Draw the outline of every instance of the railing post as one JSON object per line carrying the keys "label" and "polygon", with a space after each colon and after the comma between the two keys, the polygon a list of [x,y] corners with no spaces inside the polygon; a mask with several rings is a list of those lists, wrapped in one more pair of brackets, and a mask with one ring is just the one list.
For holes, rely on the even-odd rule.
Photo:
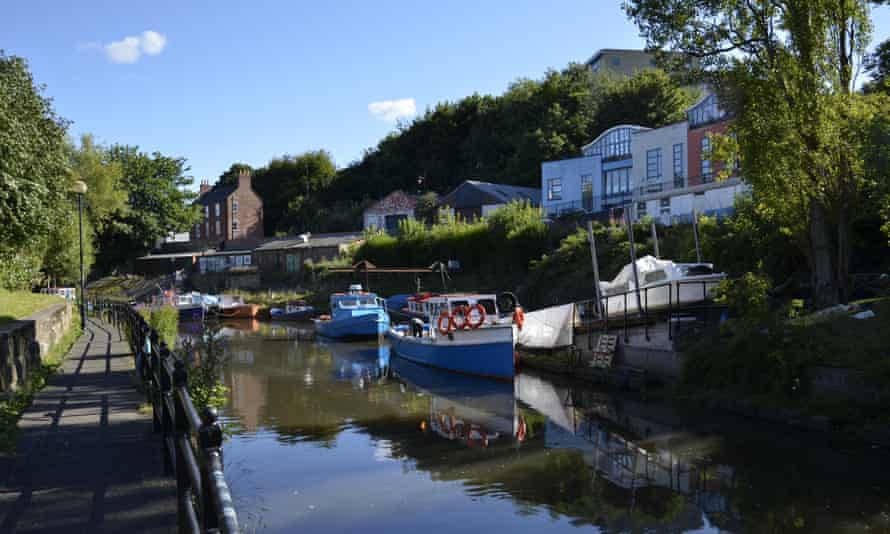
{"label": "railing post", "polygon": [[203,493],[202,505],[204,512],[201,517],[203,529],[207,530],[219,527],[216,507],[214,506],[213,493],[215,487],[213,457],[217,455],[220,468],[222,471],[222,453],[221,448],[223,439],[222,430],[218,422],[218,414],[216,408],[208,407],[201,412],[202,424],[198,433],[198,442],[203,455],[202,468],[202,483]]}
{"label": "railing post", "polygon": [[172,473],[175,467],[172,463],[171,458],[171,452],[174,456],[176,452],[175,442],[171,450],[170,442],[174,442],[173,425],[173,419],[174,415],[169,412],[167,399],[172,400],[172,387],[171,378],[166,371],[165,362],[170,355],[169,350],[163,342],[160,347],[160,355],[158,369],[158,373],[160,380],[159,397],[158,401],[161,408],[161,416],[162,433],[165,453],[164,458],[165,468],[168,474]]}
{"label": "railing post", "polygon": [[[190,522],[187,507],[191,507],[191,480],[185,455],[187,451],[180,449],[181,438],[188,436],[190,426],[180,397],[173,391],[172,396],[175,410],[174,417],[174,425],[175,431],[174,444],[176,463],[177,505],[179,533],[190,533]],[[176,390],[187,386],[188,378],[186,369],[182,361],[178,359],[174,363],[174,369],[172,378],[173,386]]]}

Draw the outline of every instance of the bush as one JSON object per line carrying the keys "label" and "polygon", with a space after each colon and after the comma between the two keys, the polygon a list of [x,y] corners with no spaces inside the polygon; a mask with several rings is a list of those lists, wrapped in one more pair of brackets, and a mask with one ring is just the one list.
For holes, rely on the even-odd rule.
{"label": "bush", "polygon": [[151,327],[157,331],[161,340],[171,349],[176,346],[178,338],[178,310],[172,306],[166,305],[161,307],[141,310],[140,312],[147,321]]}

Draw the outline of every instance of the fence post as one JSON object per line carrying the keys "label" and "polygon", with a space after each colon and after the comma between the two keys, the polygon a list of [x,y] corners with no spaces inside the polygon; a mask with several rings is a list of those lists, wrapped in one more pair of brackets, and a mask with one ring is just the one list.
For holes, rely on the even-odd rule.
{"label": "fence post", "polygon": [[223,440],[222,430],[218,422],[218,414],[216,408],[208,407],[201,411],[202,424],[198,433],[199,446],[203,454],[202,470],[203,506],[204,513],[202,516],[203,528],[207,530],[220,527],[213,499],[213,492],[215,488],[213,469],[213,456],[217,454],[221,470],[222,466],[222,452],[220,448]]}
{"label": "fence post", "polygon": [[[176,477],[178,498],[177,505],[179,532],[183,533],[190,532],[190,524],[187,506],[191,506],[191,479],[189,475],[187,462],[185,456],[186,452],[180,448],[181,438],[188,436],[190,425],[179,395],[173,392],[172,397],[175,411],[174,416],[174,426],[175,430],[174,441],[174,447],[176,454]],[[174,369],[172,378],[173,386],[177,390],[182,387],[186,387],[188,381],[187,372],[182,361],[177,359],[174,363]]]}
{"label": "fence post", "polygon": [[170,377],[166,371],[165,362],[170,355],[169,350],[164,342],[160,344],[160,357],[158,363],[158,375],[160,379],[159,397],[158,401],[161,408],[161,422],[163,435],[165,469],[168,474],[172,474],[175,467],[171,459],[171,453],[175,456],[176,451],[175,442],[171,449],[170,443],[174,440],[173,427],[173,419],[174,415],[169,412],[167,400],[172,398],[172,386]]}

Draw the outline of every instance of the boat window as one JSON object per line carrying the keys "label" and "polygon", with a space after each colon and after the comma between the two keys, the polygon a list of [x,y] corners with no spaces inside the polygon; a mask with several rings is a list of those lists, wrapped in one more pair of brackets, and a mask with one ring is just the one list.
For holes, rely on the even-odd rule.
{"label": "boat window", "polygon": [[482,299],[477,302],[482,305],[487,315],[496,315],[496,309],[494,301],[490,299]]}
{"label": "boat window", "polygon": [[452,311],[453,310],[458,308],[459,307],[468,305],[468,301],[466,300],[458,300],[454,301],[451,301],[450,303]]}
{"label": "boat window", "polygon": [[713,274],[713,269],[706,265],[699,264],[697,265],[691,265],[682,267],[681,271],[684,276],[691,276],[708,275]]}
{"label": "boat window", "polygon": [[666,280],[667,276],[664,270],[656,270],[645,274],[644,278],[645,284],[650,284],[660,282]]}

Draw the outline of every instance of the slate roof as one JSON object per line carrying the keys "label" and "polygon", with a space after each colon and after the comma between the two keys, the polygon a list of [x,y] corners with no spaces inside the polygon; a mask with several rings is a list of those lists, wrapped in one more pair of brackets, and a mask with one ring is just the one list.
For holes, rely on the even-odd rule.
{"label": "slate roof", "polygon": [[307,243],[297,236],[287,237],[268,241],[256,247],[253,251],[258,252],[304,248],[312,248],[333,247],[354,242],[362,239],[363,233],[342,233],[320,234],[310,235]]}
{"label": "slate roof", "polygon": [[370,206],[364,211],[367,213],[384,213],[395,210],[403,210],[408,209],[413,210],[416,206],[417,201],[415,197],[400,190],[396,190],[382,198],[382,199]]}
{"label": "slate roof", "polygon": [[485,182],[474,180],[466,180],[455,188],[452,192],[440,200],[440,205],[445,205],[455,208],[471,208],[484,205],[497,204],[507,204],[514,201],[528,201],[535,205],[540,205],[541,193],[540,189]]}
{"label": "slate roof", "polygon": [[225,200],[229,196],[237,189],[237,185],[216,185],[210,190],[200,195],[195,201],[196,204],[207,205]]}

